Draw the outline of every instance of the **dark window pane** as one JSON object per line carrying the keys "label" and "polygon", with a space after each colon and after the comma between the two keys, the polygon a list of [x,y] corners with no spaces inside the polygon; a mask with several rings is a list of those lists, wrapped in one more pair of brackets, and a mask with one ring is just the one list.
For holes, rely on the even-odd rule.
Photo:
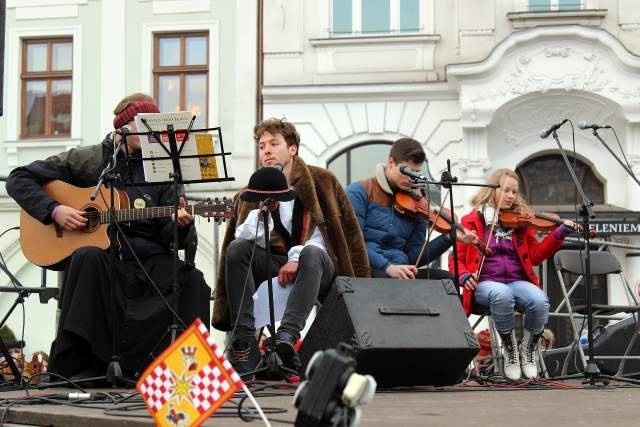
{"label": "dark window pane", "polygon": [[25,136],[35,136],[44,135],[45,131],[45,111],[47,86],[45,81],[26,81],[25,119]]}
{"label": "dark window pane", "polygon": [[51,82],[51,95],[52,99],[51,116],[51,127],[53,135],[69,135],[71,126],[71,80],[55,80]]}
{"label": "dark window pane", "polygon": [[390,28],[390,0],[362,0],[362,29],[363,33],[372,33],[389,32]]}
{"label": "dark window pane", "polygon": [[415,32],[420,30],[419,25],[420,10],[419,9],[419,0],[400,0],[400,30],[404,32]]}
{"label": "dark window pane", "polygon": [[540,11],[549,10],[550,8],[550,0],[529,0],[529,10],[534,11]]}
{"label": "dark window pane", "polygon": [[[530,160],[517,169],[523,183],[523,188],[521,189],[528,203],[542,205],[557,205],[579,203],[580,197],[561,156],[557,155],[545,155]],[[594,203],[604,204],[604,187],[587,164],[576,160],[576,175],[580,180],[586,194]],[[570,158],[572,165],[574,160]]]}
{"label": "dark window pane", "polygon": [[180,76],[170,75],[168,76],[160,76],[159,78],[158,91],[159,89],[158,98],[160,111],[165,112],[180,111]]}
{"label": "dark window pane", "polygon": [[207,37],[203,36],[199,36],[197,37],[187,37],[185,41],[185,47],[186,51],[185,55],[186,65],[205,65],[207,62]]}
{"label": "dark window pane", "polygon": [[52,71],[72,70],[72,43],[67,42],[63,43],[53,43],[52,48]]}
{"label": "dark window pane", "polygon": [[180,65],[180,38],[169,38],[165,37],[159,39],[159,62],[158,60],[160,66],[176,66]]}
{"label": "dark window pane", "polygon": [[185,110],[193,112],[197,117],[194,125],[194,129],[206,127],[207,110],[206,101],[206,83],[207,79],[206,75],[187,75],[185,78]]}
{"label": "dark window pane", "polygon": [[344,34],[348,34],[352,33],[352,0],[333,0],[332,18],[333,20],[333,33]]}
{"label": "dark window pane", "polygon": [[39,44],[31,43],[27,44],[27,65],[26,70],[30,72],[36,72],[47,71],[47,43],[37,43]]}

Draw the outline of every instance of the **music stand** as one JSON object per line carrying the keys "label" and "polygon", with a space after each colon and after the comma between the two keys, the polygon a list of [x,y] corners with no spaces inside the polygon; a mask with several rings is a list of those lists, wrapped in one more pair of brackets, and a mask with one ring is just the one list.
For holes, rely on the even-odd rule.
{"label": "music stand", "polygon": [[[176,130],[171,123],[166,125],[166,131],[152,130],[143,118],[142,122],[147,128],[149,132],[122,132],[122,141],[124,148],[124,158],[126,162],[127,176],[122,177],[114,173],[118,150],[114,150],[114,156],[112,162],[106,167],[101,176],[93,196],[97,194],[103,182],[111,180],[110,235],[111,243],[116,241],[117,231],[114,201],[114,187],[116,182],[125,187],[135,187],[164,185],[172,185],[174,189],[173,213],[177,213],[180,208],[180,189],[184,184],[193,183],[235,181],[234,177],[229,177],[226,161],[226,156],[232,154],[225,151],[220,127],[197,129],[192,129],[196,116],[193,115],[187,130]],[[183,180],[180,159],[220,157],[222,161],[223,177],[218,178],[194,180]],[[168,177],[171,181],[133,182],[131,170],[131,164],[133,160],[142,162],[146,161],[155,162],[163,160],[171,160],[173,170]],[[191,133],[217,131],[221,151],[213,153],[181,156],[182,151]],[[167,155],[166,157],[142,157],[134,159],[130,157],[126,137],[135,135],[154,138]],[[113,355],[107,371],[106,378],[114,387],[119,379],[123,379],[117,340],[117,327],[113,325]],[[173,257],[173,274],[172,291],[175,296],[178,289],[179,240],[178,215],[174,214],[173,222],[174,226]],[[177,298],[174,298],[173,304],[168,307],[172,312],[172,322],[150,353],[151,356],[161,344],[168,332],[171,336],[171,342],[174,342],[180,327],[177,315]],[[115,249],[112,245],[110,272],[111,276],[115,268]],[[183,134],[181,145],[178,146],[176,134]],[[166,135],[168,140],[168,148],[162,142],[162,135]],[[113,280],[110,280],[112,284],[111,291],[112,305],[114,300],[113,289]],[[91,377],[88,381],[96,379]]]}

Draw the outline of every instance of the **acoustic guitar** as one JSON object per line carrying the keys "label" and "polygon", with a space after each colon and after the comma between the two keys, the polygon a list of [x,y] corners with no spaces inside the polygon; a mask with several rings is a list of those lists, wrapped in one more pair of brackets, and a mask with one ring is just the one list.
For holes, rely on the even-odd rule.
{"label": "acoustic guitar", "polygon": [[[80,188],[61,181],[51,181],[42,186],[43,191],[59,203],[85,212],[84,216],[88,219],[84,228],[72,231],[64,230],[56,223],[46,225],[31,216],[23,209],[20,214],[20,241],[23,253],[31,263],[44,267],[52,265],[66,258],[80,247],[91,246],[107,249],[110,244],[108,234],[110,199],[110,189],[101,188],[101,192],[93,202],[89,197],[95,188]],[[173,206],[138,208],[130,208],[128,194],[121,190],[114,189],[114,215],[117,222],[126,222],[172,216],[174,210]],[[205,203],[185,206],[183,208],[193,216],[197,215],[216,220],[230,218],[235,214],[232,200],[226,198],[221,200],[210,200]]]}

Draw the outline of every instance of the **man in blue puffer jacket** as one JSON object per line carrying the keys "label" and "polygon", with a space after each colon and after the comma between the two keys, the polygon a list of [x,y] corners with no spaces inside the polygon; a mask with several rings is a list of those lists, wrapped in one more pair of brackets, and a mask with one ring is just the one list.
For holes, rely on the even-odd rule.
{"label": "man in blue puffer jacket", "polygon": [[[416,268],[427,264],[441,256],[452,245],[448,235],[442,235],[432,240],[420,256],[424,242],[427,236],[428,221],[416,215],[403,214],[394,208],[395,192],[410,190],[411,178],[401,173],[399,168],[406,166],[417,172],[421,171],[426,155],[421,145],[415,139],[403,138],[398,140],[392,145],[387,163],[377,165],[375,176],[360,182],[352,183],[346,188],[346,192],[354,209],[363,233],[373,277],[388,277],[400,279],[454,279],[450,273],[440,269]],[[476,239],[475,234],[458,232],[458,239],[468,243]]]}

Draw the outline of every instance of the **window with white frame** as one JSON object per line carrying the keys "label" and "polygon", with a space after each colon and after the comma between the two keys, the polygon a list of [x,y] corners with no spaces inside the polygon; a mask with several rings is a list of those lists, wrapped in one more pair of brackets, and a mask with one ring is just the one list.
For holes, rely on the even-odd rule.
{"label": "window with white frame", "polygon": [[338,36],[342,35],[365,34],[413,33],[422,31],[424,27],[422,15],[425,9],[425,0],[331,0],[331,33]]}
{"label": "window with white frame", "polygon": [[22,101],[20,134],[22,138],[58,138],[69,137],[71,132],[72,64],[73,47],[72,38],[66,37],[23,39],[22,44],[22,65],[21,70],[22,90],[21,97]]}
{"label": "window with white frame", "polygon": [[578,10],[584,8],[584,0],[528,0],[528,9],[533,12],[540,11],[547,11]]}
{"label": "window with white frame", "polygon": [[154,79],[154,95],[161,111],[191,111],[196,115],[195,128],[203,128],[207,126],[209,86],[208,78],[209,68],[208,46],[209,42],[209,32],[184,32],[182,33],[163,33],[155,34],[154,63],[153,71]]}

